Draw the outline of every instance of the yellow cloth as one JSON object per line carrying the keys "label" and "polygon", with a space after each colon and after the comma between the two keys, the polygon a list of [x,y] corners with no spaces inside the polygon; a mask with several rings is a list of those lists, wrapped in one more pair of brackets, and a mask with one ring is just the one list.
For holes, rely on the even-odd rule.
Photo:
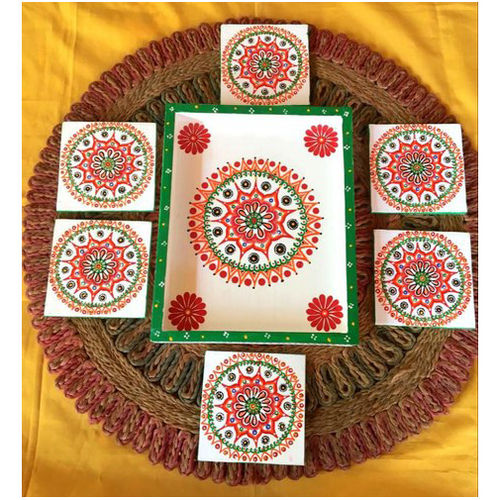
{"label": "yellow cloth", "polygon": [[[201,23],[221,21],[229,17],[252,16],[295,19],[347,35],[405,66],[440,97],[463,125],[466,133],[477,144],[477,4],[385,3],[170,3],[24,3],[23,8],[23,196],[38,155],[52,129],[92,82],[105,70],[148,42]],[[23,318],[23,493],[27,496],[165,496],[174,495],[197,496],[283,496],[477,496],[477,370],[448,415],[439,418],[429,429],[397,446],[392,453],[344,471],[322,473],[313,479],[274,481],[265,486],[231,487],[180,475],[177,471],[167,471],[160,465],[152,466],[145,455],[140,455],[103,434],[98,426],[89,426],[86,415],[77,414],[72,400],[66,399],[54,385],[54,377],[47,372],[28,313]]]}

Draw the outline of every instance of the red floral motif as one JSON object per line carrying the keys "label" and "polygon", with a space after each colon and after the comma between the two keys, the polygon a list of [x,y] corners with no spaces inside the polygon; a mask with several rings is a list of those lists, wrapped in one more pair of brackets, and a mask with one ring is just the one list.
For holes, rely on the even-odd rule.
{"label": "red floral motif", "polygon": [[338,135],[332,127],[325,125],[316,125],[307,130],[304,138],[305,146],[313,155],[322,157],[329,156],[335,152],[338,146]]}
{"label": "red floral motif", "polygon": [[182,295],[178,295],[175,299],[171,301],[168,318],[175,327],[180,331],[184,331],[195,330],[199,328],[199,325],[205,321],[206,311],[206,306],[200,297],[193,293],[186,292]]}
{"label": "red floral motif", "polygon": [[211,137],[206,127],[199,123],[194,122],[186,125],[182,128],[178,135],[178,143],[181,150],[194,155],[202,152],[207,149]]}
{"label": "red floral motif", "polygon": [[322,293],[319,297],[315,298],[309,303],[309,307],[306,311],[308,321],[310,322],[312,327],[316,328],[319,331],[324,331],[328,332],[335,329],[341,322],[341,318],[343,317],[342,307],[337,299],[335,299],[331,296],[326,296]]}

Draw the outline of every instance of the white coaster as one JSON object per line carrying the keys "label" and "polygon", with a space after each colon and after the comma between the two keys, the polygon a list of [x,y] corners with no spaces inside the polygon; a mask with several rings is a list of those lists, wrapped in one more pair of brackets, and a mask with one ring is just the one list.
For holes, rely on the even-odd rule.
{"label": "white coaster", "polygon": [[150,211],[154,210],[155,183],[156,123],[86,122],[64,122],[62,126],[57,203],[57,211]]}
{"label": "white coaster", "polygon": [[472,273],[470,235],[466,233],[454,232],[410,231],[374,230],[375,284],[375,316],[377,325],[393,325],[452,328],[475,328],[475,318]]}
{"label": "white coaster", "polygon": [[418,213],[455,214],[467,212],[463,153],[461,128],[460,124],[444,124],[436,125],[415,124],[411,125],[370,125],[370,151],[371,197],[372,213]]}
{"label": "white coaster", "polygon": [[114,221],[57,219],[55,222],[44,316],[141,318],[145,316],[151,233],[152,223],[140,221]]}
{"label": "white coaster", "polygon": [[253,463],[259,464],[304,465],[305,407],[305,355],[228,352],[206,351],[205,358],[201,409],[198,457],[199,461]]}
{"label": "white coaster", "polygon": [[290,104],[309,104],[309,91],[310,87],[309,72],[308,25],[246,25],[226,24],[221,26],[221,104],[277,105]]}

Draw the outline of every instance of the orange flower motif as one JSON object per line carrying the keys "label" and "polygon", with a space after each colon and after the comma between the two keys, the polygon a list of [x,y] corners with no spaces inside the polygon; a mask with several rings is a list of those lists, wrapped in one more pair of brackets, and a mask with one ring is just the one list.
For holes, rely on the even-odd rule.
{"label": "orange flower motif", "polygon": [[325,125],[317,125],[310,128],[306,132],[304,139],[305,146],[314,156],[327,157],[334,153],[338,146],[338,135],[332,127]]}
{"label": "orange flower motif", "polygon": [[206,306],[200,297],[193,293],[186,292],[182,295],[178,295],[175,299],[171,301],[168,318],[175,327],[180,331],[184,331],[195,330],[199,328],[199,325],[205,321],[206,311]]}
{"label": "orange flower motif", "polygon": [[186,125],[182,128],[178,135],[178,144],[181,150],[194,155],[202,152],[207,149],[211,137],[206,127],[199,123],[194,122]]}
{"label": "orange flower motif", "polygon": [[310,302],[306,311],[308,321],[312,324],[310,325],[320,331],[324,331],[328,332],[335,329],[341,322],[341,318],[343,317],[342,307],[337,299],[335,299],[331,296],[326,296],[322,293],[319,297],[315,298]]}

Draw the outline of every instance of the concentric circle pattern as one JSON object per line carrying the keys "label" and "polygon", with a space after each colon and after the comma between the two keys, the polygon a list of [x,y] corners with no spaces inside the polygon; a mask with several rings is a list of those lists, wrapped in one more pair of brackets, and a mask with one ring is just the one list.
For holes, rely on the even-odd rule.
{"label": "concentric circle pattern", "polygon": [[117,312],[129,303],[145,285],[148,254],[146,246],[143,241],[128,224],[118,221],[101,222],[89,220],[74,225],[59,238],[52,251],[49,278],[50,285],[57,298],[77,313],[92,315],[98,315]]}
{"label": "concentric circle pattern", "polygon": [[433,325],[444,326],[464,312],[470,300],[472,281],[470,267],[465,257],[456,244],[444,235],[436,233],[414,233],[410,232],[401,234],[392,240],[380,251],[375,264],[377,298],[391,316],[406,325],[424,326]]}
{"label": "concentric circle pattern", "polygon": [[222,81],[232,94],[245,104],[255,104],[260,105],[271,104],[282,104],[297,94],[307,81],[309,72],[307,48],[298,36],[287,30],[278,26],[266,26],[264,27],[248,27],[237,33],[227,44],[222,56]]}
{"label": "concentric circle pattern", "polygon": [[201,185],[191,204],[188,227],[193,248],[203,263],[215,274],[231,283],[253,287],[278,283],[298,272],[311,259],[321,234],[321,218],[312,188],[293,170],[278,162],[254,158],[229,163],[216,171]]}
{"label": "concentric circle pattern", "polygon": [[294,443],[304,425],[305,396],[304,389],[293,368],[272,355],[260,353],[239,354],[233,355],[221,363],[209,376],[203,390],[207,395],[207,399],[202,403],[201,414],[201,429],[215,449],[229,458],[245,462],[267,462],[286,452]]}
{"label": "concentric circle pattern", "polygon": [[61,177],[64,185],[70,195],[80,203],[100,209],[113,209],[125,207],[140,197],[151,182],[154,174],[154,152],[150,142],[144,133],[131,124],[123,124],[119,125],[103,122],[88,124],[71,137],[61,152]]}
{"label": "concentric circle pattern", "polygon": [[382,199],[390,206],[404,212],[431,212],[444,208],[457,194],[464,184],[464,170],[462,153],[451,137],[434,125],[400,125],[389,130],[377,141],[372,150],[371,158],[373,186]]}

